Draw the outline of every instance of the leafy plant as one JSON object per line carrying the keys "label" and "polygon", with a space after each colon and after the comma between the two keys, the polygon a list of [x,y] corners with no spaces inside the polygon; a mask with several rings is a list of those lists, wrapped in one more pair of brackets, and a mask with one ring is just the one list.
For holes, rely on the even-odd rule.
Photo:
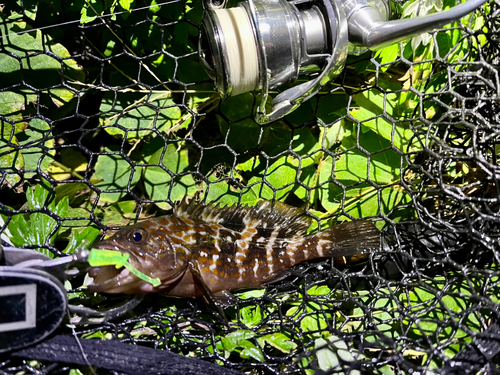
{"label": "leafy plant", "polygon": [[[55,256],[52,252],[48,250],[48,246],[54,246],[57,236],[61,229],[57,222],[65,219],[68,215],[69,208],[68,197],[64,197],[56,204],[54,197],[49,200],[49,191],[42,185],[37,185],[34,190],[28,189],[26,194],[27,198],[27,202],[24,208],[29,212],[33,212],[25,219],[25,214],[21,213],[11,216],[11,220],[8,223],[8,229],[11,235],[7,238],[14,246],[33,248],[51,257]],[[81,248],[85,248],[91,245],[95,240],[99,234],[99,230],[91,226],[84,229],[74,230],[71,235],[69,242],[64,252],[71,253]],[[44,246],[37,249],[36,246]]]}
{"label": "leafy plant", "polygon": [[[38,30],[31,31],[32,27],[22,19],[20,14],[14,13],[8,17],[0,12],[0,34],[9,36],[9,42],[4,47],[4,52],[0,54],[0,113],[4,116],[0,123],[0,163],[4,176],[3,182],[13,186],[19,183],[22,177],[30,178],[40,171],[46,171],[55,156],[54,141],[49,132],[51,128],[47,122],[39,118],[33,118],[26,123],[26,115],[35,113],[30,105],[37,102],[57,112],[59,108],[66,106],[75,96],[75,90],[68,85],[60,86],[60,77],[61,73],[74,80],[82,80],[85,75],[82,69],[71,56],[66,48]],[[21,80],[26,84],[24,89],[15,88]]]}

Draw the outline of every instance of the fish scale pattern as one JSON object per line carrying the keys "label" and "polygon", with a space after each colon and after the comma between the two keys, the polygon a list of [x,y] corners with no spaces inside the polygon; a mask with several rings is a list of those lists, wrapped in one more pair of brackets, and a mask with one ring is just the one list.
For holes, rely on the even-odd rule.
{"label": "fish scale pattern", "polygon": [[[260,200],[279,201],[305,210],[313,232],[348,220],[371,220],[382,232],[382,248],[374,254],[306,262],[292,268],[283,278],[260,289],[237,292],[222,317],[218,309],[201,299],[181,299],[151,295],[124,317],[96,325],[61,326],[58,333],[99,340],[115,340],[194,357],[249,374],[360,374],[465,373],[498,373],[498,327],[500,204],[500,72],[500,2],[492,0],[461,21],[382,50],[349,57],[345,68],[336,81],[282,120],[262,127],[251,119],[259,96],[249,93],[221,101],[196,56],[203,9],[201,1],[65,1],[27,0],[0,5],[0,231],[3,242],[60,256],[98,240],[133,222],[170,213],[175,203],[187,197],[225,205],[256,205]],[[86,367],[2,356],[0,360],[1,374],[77,374],[91,371]],[[71,280],[70,302],[96,309],[109,309],[123,302],[123,297],[87,293],[78,277]],[[411,17],[457,4],[451,1],[398,1],[392,5],[396,17]]]}

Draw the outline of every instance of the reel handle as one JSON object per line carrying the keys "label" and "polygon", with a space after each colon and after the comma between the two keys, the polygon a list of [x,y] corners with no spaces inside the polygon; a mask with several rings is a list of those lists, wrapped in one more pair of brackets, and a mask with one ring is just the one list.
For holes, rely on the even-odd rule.
{"label": "reel handle", "polygon": [[[223,98],[247,92],[256,92],[260,94],[260,102],[253,115],[258,124],[266,124],[287,115],[313,96],[325,85],[337,77],[344,67],[348,53],[358,54],[369,50],[375,50],[447,24],[459,19],[484,4],[487,0],[470,0],[449,10],[417,18],[390,21],[390,0],[249,0],[240,2],[237,7],[225,9],[226,0],[204,0],[205,12],[199,44],[199,55],[203,66],[214,82],[216,89]],[[269,91],[297,81],[300,76],[309,76],[313,79],[280,92],[274,99],[270,113],[265,110]]]}

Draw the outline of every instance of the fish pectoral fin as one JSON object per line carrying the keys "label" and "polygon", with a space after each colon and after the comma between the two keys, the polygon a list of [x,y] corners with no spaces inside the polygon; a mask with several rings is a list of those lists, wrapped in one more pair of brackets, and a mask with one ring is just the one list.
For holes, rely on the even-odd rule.
{"label": "fish pectoral fin", "polygon": [[217,296],[213,293],[211,289],[207,286],[199,270],[197,262],[190,261],[188,267],[193,277],[193,280],[196,286],[203,292],[203,296],[207,303],[213,306],[219,314],[226,325],[229,323],[222,308],[224,305],[219,304]]}

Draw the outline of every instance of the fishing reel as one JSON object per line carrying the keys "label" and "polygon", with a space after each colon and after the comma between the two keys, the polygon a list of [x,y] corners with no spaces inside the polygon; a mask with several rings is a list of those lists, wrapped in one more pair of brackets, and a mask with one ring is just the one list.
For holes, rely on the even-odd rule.
{"label": "fishing reel", "polygon": [[[251,0],[240,2],[236,7],[225,9],[226,0],[204,0],[205,11],[199,43],[199,55],[203,66],[213,81],[216,89],[223,98],[249,92],[260,92],[260,103],[256,108],[254,119],[262,125],[276,120],[291,112],[316,94],[323,86],[337,77],[344,67],[348,54],[358,54],[369,50],[375,50],[424,32],[438,28],[461,18],[483,4],[487,0],[470,0],[449,10],[417,18],[389,21],[391,12],[389,0]],[[268,114],[266,108],[269,92],[284,85],[296,82],[299,76],[309,76],[309,80],[280,92],[272,101],[272,109]]]}

